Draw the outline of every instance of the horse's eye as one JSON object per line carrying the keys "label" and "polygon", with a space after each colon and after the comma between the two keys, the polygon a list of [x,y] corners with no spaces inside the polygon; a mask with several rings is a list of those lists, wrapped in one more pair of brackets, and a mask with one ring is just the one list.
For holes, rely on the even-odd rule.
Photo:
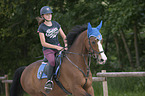
{"label": "horse's eye", "polygon": [[92,44],[95,44],[95,41],[92,41]]}

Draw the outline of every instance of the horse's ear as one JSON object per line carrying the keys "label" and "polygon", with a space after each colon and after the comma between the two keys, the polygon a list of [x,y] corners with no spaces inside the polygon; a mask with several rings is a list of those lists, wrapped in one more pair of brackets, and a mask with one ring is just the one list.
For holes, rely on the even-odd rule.
{"label": "horse's ear", "polygon": [[92,31],[92,27],[89,21],[88,26],[88,32],[91,32]]}
{"label": "horse's ear", "polygon": [[100,23],[96,28],[99,30],[101,29],[102,25],[102,20]]}
{"label": "horse's ear", "polygon": [[88,26],[88,32],[87,30],[88,38],[89,36],[92,31],[92,27],[89,21]]}

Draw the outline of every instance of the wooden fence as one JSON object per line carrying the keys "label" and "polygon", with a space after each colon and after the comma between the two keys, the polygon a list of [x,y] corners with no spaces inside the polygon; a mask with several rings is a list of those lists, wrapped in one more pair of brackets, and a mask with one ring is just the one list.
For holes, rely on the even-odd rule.
{"label": "wooden fence", "polygon": [[93,77],[93,81],[98,81],[96,80],[98,77],[100,82],[102,79],[103,87],[103,92],[104,96],[108,96],[108,90],[107,81],[107,77],[141,77],[145,76],[145,72],[106,72],[106,70],[101,70],[103,71],[96,74],[97,78],[95,77]]}
{"label": "wooden fence", "polygon": [[[103,71],[96,74],[98,76],[96,77],[92,77],[94,83],[96,81],[101,81],[103,85],[103,94],[104,96],[108,96],[108,90],[107,81],[107,77],[141,77],[145,76],[145,72],[106,72],[106,70],[101,70]],[[12,80],[8,80],[8,75],[3,76],[5,77],[0,77],[0,80],[2,80],[2,83],[5,83],[5,92],[6,96],[9,96],[9,90],[8,83],[12,83],[13,81]]]}
{"label": "wooden fence", "polygon": [[12,83],[12,80],[8,80],[8,75],[4,75],[3,77],[0,77],[0,80],[2,80],[2,83],[5,83],[5,92],[6,96],[9,96],[9,88],[8,83]]}

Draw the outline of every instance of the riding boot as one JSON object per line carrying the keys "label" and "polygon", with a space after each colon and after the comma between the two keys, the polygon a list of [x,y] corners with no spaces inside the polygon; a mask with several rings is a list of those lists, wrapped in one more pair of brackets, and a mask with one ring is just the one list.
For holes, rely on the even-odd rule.
{"label": "riding boot", "polygon": [[44,71],[44,72],[47,76],[47,81],[44,87],[45,90],[50,90],[48,91],[52,90],[53,86],[52,75],[53,77],[54,70],[54,66],[50,66],[52,65],[48,62],[49,63],[45,66]]}

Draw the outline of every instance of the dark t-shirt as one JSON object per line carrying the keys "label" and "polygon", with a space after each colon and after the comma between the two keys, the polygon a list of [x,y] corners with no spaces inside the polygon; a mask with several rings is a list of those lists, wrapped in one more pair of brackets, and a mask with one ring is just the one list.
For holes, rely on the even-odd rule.
{"label": "dark t-shirt", "polygon": [[[61,26],[60,27],[60,23],[59,25],[56,21],[52,21],[52,26],[48,26],[43,23],[41,23],[39,27],[37,32],[45,33],[44,34],[46,42],[54,45],[58,45],[59,44],[58,37],[59,30]],[[51,48],[49,48],[43,47],[43,50],[49,49],[53,49]]]}

